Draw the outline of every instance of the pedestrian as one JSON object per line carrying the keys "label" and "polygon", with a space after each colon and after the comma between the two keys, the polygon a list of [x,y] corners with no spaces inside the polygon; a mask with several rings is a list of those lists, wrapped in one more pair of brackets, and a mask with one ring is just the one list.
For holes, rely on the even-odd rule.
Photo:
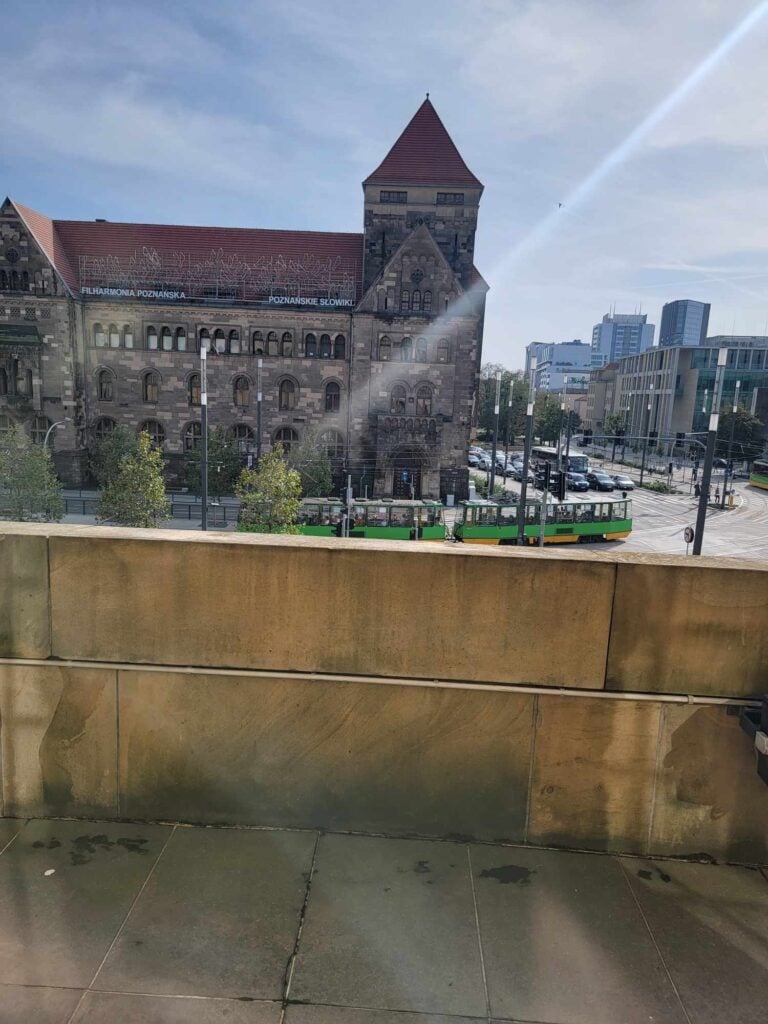
{"label": "pedestrian", "polygon": [[699,498],[701,494],[701,489],[700,484],[696,481],[694,489],[694,493],[695,497]]}
{"label": "pedestrian", "polygon": [[720,497],[719,484],[716,488],[715,493],[715,503],[719,503]]}

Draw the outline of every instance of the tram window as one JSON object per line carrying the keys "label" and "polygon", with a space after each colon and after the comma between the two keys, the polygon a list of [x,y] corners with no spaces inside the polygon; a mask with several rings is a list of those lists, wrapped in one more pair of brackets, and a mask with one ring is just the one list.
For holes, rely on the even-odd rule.
{"label": "tram window", "polygon": [[632,515],[632,502],[628,500],[625,504],[626,510],[626,519],[630,519]]}
{"label": "tram window", "polygon": [[510,522],[516,521],[517,517],[517,507],[512,505],[509,505],[500,507],[500,517],[506,526]]}
{"label": "tram window", "polygon": [[582,505],[577,508],[576,517],[576,522],[592,522],[594,517],[594,506],[590,505]]}
{"label": "tram window", "polygon": [[338,505],[324,506],[324,524],[327,523],[335,527],[340,522],[342,514],[342,507]]}
{"label": "tram window", "polygon": [[624,502],[616,502],[613,506],[613,514],[612,518],[615,520],[621,520],[625,518],[625,509],[626,507]]}
{"label": "tram window", "polygon": [[366,513],[366,507],[355,505],[352,514],[353,525],[357,527],[361,527],[365,525]]}
{"label": "tram window", "polygon": [[574,511],[573,506],[565,505],[557,506],[557,523],[572,523],[574,518]]}
{"label": "tram window", "polygon": [[526,508],[526,513],[525,515],[526,521],[529,525],[539,521],[539,505],[528,505]]}
{"label": "tram window", "polygon": [[424,526],[434,526],[440,522],[440,509],[435,507],[427,506],[421,508],[421,524]]}
{"label": "tram window", "polygon": [[387,526],[388,510],[387,506],[374,505],[367,508],[366,524],[370,526],[380,527]]}
{"label": "tram window", "polygon": [[409,527],[413,525],[413,509],[406,506],[393,506],[391,509],[391,526]]}
{"label": "tram window", "polygon": [[610,521],[611,517],[611,504],[602,504],[601,509],[601,517],[602,521]]}
{"label": "tram window", "polygon": [[553,505],[548,504],[546,508],[546,523],[555,523],[557,520],[557,507]]}

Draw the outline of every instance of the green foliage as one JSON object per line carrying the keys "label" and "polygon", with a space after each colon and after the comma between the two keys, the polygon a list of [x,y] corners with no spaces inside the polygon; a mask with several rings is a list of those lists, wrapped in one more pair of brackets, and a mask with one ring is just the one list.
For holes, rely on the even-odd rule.
{"label": "green foliage", "polygon": [[[241,460],[237,443],[231,439],[223,428],[218,427],[209,432],[208,441],[208,493],[210,499],[217,499],[224,495],[232,495],[241,470]],[[202,496],[202,440],[200,446],[187,453],[184,478],[186,485],[192,493],[198,496]]]}
{"label": "green foliage", "polygon": [[[544,393],[537,396],[534,407],[534,435],[540,438],[542,442],[556,444],[561,431],[566,426],[566,418],[560,407],[560,400],[553,395]],[[572,414],[572,425],[574,418]]]}
{"label": "green foliage", "polygon": [[[496,383],[495,376],[497,369],[502,372],[499,424],[499,442],[506,438],[508,422],[510,427],[510,438],[524,434],[526,409],[528,398],[528,385],[522,374],[510,371],[497,364],[485,364],[481,370],[481,378],[479,383],[477,420],[479,429],[486,438],[490,438],[494,428],[494,412]],[[508,407],[511,387],[512,407]]]}
{"label": "green foliage", "polygon": [[243,469],[234,491],[241,502],[241,510],[237,530],[244,532],[275,533],[299,533],[296,521],[300,505],[301,487],[301,475],[287,464],[281,444],[277,444],[272,451],[262,457],[257,469]]}
{"label": "green foliage", "polygon": [[50,451],[47,447],[34,444],[21,427],[13,427],[0,444],[0,513],[7,514],[14,520],[60,520],[64,512],[64,504],[61,492],[61,486],[56,476]]}
{"label": "green foliage", "polygon": [[760,419],[740,407],[734,415],[731,406],[727,412],[722,413],[719,419],[717,437],[719,442],[718,447],[718,454],[725,452],[730,441],[732,426],[734,431],[732,453],[735,458],[753,458],[762,454],[766,437],[766,428]]}
{"label": "green foliage", "polygon": [[679,493],[676,488],[661,480],[657,480],[644,483],[642,488],[648,490],[658,493],[670,494],[675,493]]}
{"label": "green foliage", "polygon": [[621,413],[610,413],[606,416],[604,424],[603,433],[607,436],[612,438],[616,436],[620,430],[624,428],[625,420],[625,416]]}
{"label": "green foliage", "polygon": [[170,503],[166,495],[163,477],[163,460],[160,451],[152,447],[151,439],[145,431],[138,436],[135,452],[127,455],[121,460],[115,474],[108,482],[101,494],[98,509],[98,519],[132,527],[157,527],[161,521],[170,519]]}
{"label": "green foliage", "polygon": [[138,439],[135,433],[123,425],[114,428],[110,434],[90,451],[90,470],[96,481],[101,488],[105,487],[115,478],[124,459],[137,453],[138,449]]}
{"label": "green foliage", "polygon": [[306,497],[324,497],[330,494],[332,486],[332,470],[327,445],[320,440],[317,434],[311,431],[306,431],[300,444],[292,446],[291,451],[285,456],[289,466],[300,474],[302,495]]}

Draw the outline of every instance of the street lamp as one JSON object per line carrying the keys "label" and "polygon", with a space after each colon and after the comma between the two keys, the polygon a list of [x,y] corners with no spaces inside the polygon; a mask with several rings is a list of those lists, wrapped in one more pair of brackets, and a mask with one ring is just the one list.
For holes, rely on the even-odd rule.
{"label": "street lamp", "polygon": [[525,520],[528,476],[533,432],[533,419],[535,396],[535,374],[537,366],[537,359],[532,357],[530,367],[529,392],[526,413],[526,428],[521,483],[520,502],[518,510],[518,522],[517,545],[525,545]]}
{"label": "street lamp", "polygon": [[721,348],[718,353],[713,399],[712,403],[703,471],[702,482],[693,545],[693,556],[701,555],[711,477],[712,466],[719,418],[719,408],[728,353],[728,348]]}
{"label": "street lamp", "polygon": [[201,439],[202,449],[201,460],[202,506],[201,529],[206,532],[208,528],[208,517],[207,513],[208,501],[208,421],[207,398],[207,355],[206,340],[201,337],[200,344],[201,374]]}
{"label": "street lamp", "polygon": [[624,432],[622,450],[622,463],[624,463],[626,458],[626,437],[628,429],[630,406],[632,402],[633,392],[630,391],[627,396],[626,406],[624,412]]}
{"label": "street lamp", "polygon": [[71,421],[71,417],[66,417],[59,421],[52,423],[48,429],[45,435],[43,445],[44,448],[47,447],[49,438],[52,432],[56,429],[62,426],[66,423]]}
{"label": "street lamp", "polygon": [[650,442],[652,402],[653,400],[653,382],[649,386],[649,395],[647,407],[648,415],[647,429],[642,458],[639,484],[642,488],[648,447]]}
{"label": "street lamp", "polygon": [[732,452],[734,437],[736,417],[739,407],[739,398],[741,381],[737,380],[735,384],[734,400],[732,410],[732,418],[727,457],[727,466],[724,475],[721,503],[721,508],[724,509],[726,500],[726,486],[730,474],[731,486],[733,481],[732,458]]}

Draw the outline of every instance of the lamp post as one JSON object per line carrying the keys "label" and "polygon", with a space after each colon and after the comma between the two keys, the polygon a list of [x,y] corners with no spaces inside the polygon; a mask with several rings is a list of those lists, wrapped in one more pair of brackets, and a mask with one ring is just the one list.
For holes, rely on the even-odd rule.
{"label": "lamp post", "polygon": [[491,462],[488,499],[492,501],[494,492],[495,482],[496,458],[500,408],[501,375],[501,371],[497,370],[495,376],[494,428],[493,432],[491,458]]}
{"label": "lamp post", "polygon": [[693,545],[693,556],[701,555],[712,468],[719,417],[718,413],[728,352],[728,348],[721,348],[718,353],[713,399],[710,416],[701,487]]}
{"label": "lamp post", "polygon": [[644,443],[641,465],[639,484],[642,488],[648,447],[650,440],[652,403],[653,397],[653,384],[649,384],[649,395],[647,407],[648,414],[648,418],[646,436]]}
{"label": "lamp post", "polygon": [[726,497],[726,484],[730,476],[731,485],[733,480],[733,473],[731,460],[735,429],[736,417],[739,407],[739,397],[741,384],[740,380],[736,380],[735,389],[732,411],[732,417],[727,456],[727,467],[724,474],[724,478],[721,501],[721,509],[725,509]]}
{"label": "lamp post", "polygon": [[205,339],[201,338],[200,345],[201,375],[201,443],[202,447],[201,458],[202,509],[201,524],[201,529],[206,532],[208,528],[208,421],[207,398],[207,351]]}
{"label": "lamp post", "polygon": [[521,483],[520,502],[518,510],[518,522],[517,545],[525,545],[525,520],[528,476],[533,432],[533,419],[535,396],[535,373],[537,365],[537,359],[532,357],[530,369],[529,390],[526,414],[526,426]]}
{"label": "lamp post", "polygon": [[509,464],[509,451],[511,427],[512,416],[513,390],[514,379],[510,377],[508,388],[507,411],[507,415],[505,437],[505,462],[504,473],[506,478],[507,468]]}
{"label": "lamp post", "polygon": [[627,401],[624,412],[624,432],[622,448],[622,465],[625,461],[626,455],[626,437],[628,429],[629,416],[630,406],[633,398],[633,394],[630,390],[627,397]]}
{"label": "lamp post", "polygon": [[64,425],[65,423],[70,422],[71,417],[65,417],[64,419],[55,422],[51,424],[46,433],[44,438],[43,447],[47,447],[49,438],[52,432],[56,429]]}
{"label": "lamp post", "polygon": [[256,441],[257,455],[257,467],[259,466],[262,452],[262,376],[263,360],[260,356],[257,360],[257,437]]}

